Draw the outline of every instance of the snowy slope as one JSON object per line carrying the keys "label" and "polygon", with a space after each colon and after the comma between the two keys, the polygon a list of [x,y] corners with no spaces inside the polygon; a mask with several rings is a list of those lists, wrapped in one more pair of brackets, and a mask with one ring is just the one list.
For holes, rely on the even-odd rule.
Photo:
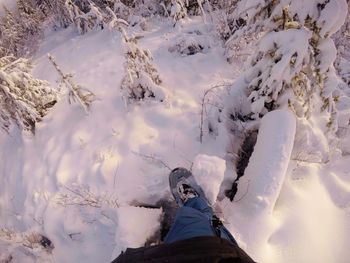
{"label": "snowy slope", "polygon": [[[164,103],[148,101],[126,107],[119,86],[124,73],[124,58],[120,34],[116,32],[94,31],[81,36],[72,28],[59,31],[48,32],[35,58],[35,76],[49,81],[54,85],[58,76],[47,58],[46,53],[52,54],[64,72],[74,72],[76,82],[93,91],[97,97],[90,114],[86,115],[77,104],[68,105],[65,95],[44,120],[38,124],[35,136],[22,134],[14,128],[11,136],[0,134],[0,227],[12,230],[20,241],[27,240],[28,234],[34,231],[48,237],[55,247],[50,255],[40,248],[30,249],[13,242],[15,237],[0,231],[0,245],[1,257],[5,258],[12,253],[16,262],[34,262],[38,261],[47,262],[107,262],[129,246],[141,246],[159,227],[160,210],[132,207],[130,203],[136,201],[153,204],[161,198],[170,198],[168,183],[169,170],[178,166],[194,167],[197,172],[204,167],[214,168],[203,161],[203,156],[215,156],[216,163],[220,164],[216,179],[228,178],[232,181],[236,176],[231,163],[224,164],[229,136],[221,136],[219,140],[205,134],[205,143],[199,143],[201,102],[204,92],[215,84],[232,81],[240,73],[241,65],[231,65],[226,62],[223,49],[200,18],[195,18],[175,27],[162,21],[150,23],[147,33],[135,27],[135,34],[141,34],[140,47],[150,50],[169,96]],[[350,235],[350,193],[349,156],[340,156],[325,164],[305,162],[295,160],[288,163],[288,157],[283,163],[288,169],[275,205],[272,214],[260,221],[259,227],[266,230],[263,239],[254,238],[245,219],[239,211],[247,199],[231,203],[226,199],[218,202],[228,226],[242,247],[259,262],[348,262],[350,254],[347,249],[346,237]],[[209,45],[201,52],[188,57],[173,51],[175,42],[190,36]],[[212,187],[206,184],[212,200],[217,193],[220,183],[216,180]],[[203,174],[209,178],[214,174]]]}
{"label": "snowy slope", "polygon": [[[195,29],[206,31],[200,20],[195,20],[184,29],[174,30],[171,25],[161,27],[154,25],[151,31],[140,41],[142,48],[150,48],[170,96],[166,103],[146,102],[126,108],[119,88],[122,76],[124,59],[121,46],[121,35],[117,32],[101,31],[79,36],[72,28],[56,32],[49,32],[37,55],[35,75],[54,84],[58,76],[46,57],[48,52],[54,56],[64,72],[74,72],[76,81],[96,94],[97,98],[90,113],[87,117],[77,104],[70,105],[64,97],[37,128],[35,137],[14,130],[11,137],[2,134],[1,143],[1,168],[1,225],[23,231],[38,229],[52,240],[55,246],[53,256],[57,262],[110,261],[114,247],[117,253],[128,245],[141,246],[159,224],[156,219],[160,211],[137,211],[133,208],[127,209],[132,200],[153,203],[163,196],[169,196],[168,179],[169,168],[180,166],[189,167],[196,154],[203,151],[198,141],[200,104],[202,94],[209,87],[232,76],[230,67],[222,56],[223,49],[215,44],[207,53],[186,57],[168,51],[170,39]],[[225,142],[221,146],[211,150],[210,154],[225,156]],[[126,225],[128,213],[139,226],[133,227]],[[77,190],[88,198],[88,203],[76,194]],[[158,160],[162,160],[168,168],[161,164]]]}

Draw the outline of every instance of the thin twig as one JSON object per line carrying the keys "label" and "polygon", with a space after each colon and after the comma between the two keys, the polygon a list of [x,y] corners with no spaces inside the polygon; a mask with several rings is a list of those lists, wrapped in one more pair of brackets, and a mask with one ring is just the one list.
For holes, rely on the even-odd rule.
{"label": "thin twig", "polygon": [[114,174],[113,188],[115,188],[116,180],[116,176],[118,172],[119,168],[119,161]]}
{"label": "thin twig", "polygon": [[240,201],[247,195],[250,183],[250,180],[248,180],[247,189],[246,187],[246,192],[237,200],[233,200],[233,202],[239,202]]}
{"label": "thin twig", "polygon": [[165,167],[171,171],[173,170],[162,160],[158,158],[157,158],[153,155],[148,155],[136,152],[133,152],[133,153],[142,157],[146,159],[153,160],[151,161],[156,161],[160,163]]}
{"label": "thin twig", "polygon": [[231,86],[232,84],[233,83],[229,83],[227,84],[220,84],[213,86],[205,91],[201,101],[201,110],[200,127],[200,143],[204,142],[203,141],[203,126],[204,120],[205,102],[206,96],[211,92],[216,89],[220,87],[227,86]]}

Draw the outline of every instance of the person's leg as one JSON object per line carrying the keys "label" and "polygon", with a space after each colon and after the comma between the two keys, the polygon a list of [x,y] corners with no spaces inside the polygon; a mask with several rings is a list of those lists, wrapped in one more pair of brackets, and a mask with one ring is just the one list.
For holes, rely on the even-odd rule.
{"label": "person's leg", "polygon": [[210,222],[212,215],[212,210],[201,197],[196,197],[188,200],[184,205],[178,209],[174,222],[164,240],[165,243],[171,243],[176,241],[188,239],[193,237],[202,236],[214,236],[213,229]]}
{"label": "person's leg", "polygon": [[[205,214],[208,217],[210,225],[213,218],[213,211],[212,209],[207,203],[204,199],[197,197],[198,198],[193,198],[188,200],[188,202],[186,202],[185,206],[194,208]],[[220,237],[228,240],[235,244],[237,244],[233,236],[232,235],[224,225],[222,225],[219,227],[220,233]]]}
{"label": "person's leg", "polygon": [[[185,203],[183,207],[179,208],[176,215],[174,223],[170,229],[164,241],[166,243],[171,243],[176,241],[188,239],[193,237],[202,236],[215,236],[216,234],[212,224],[213,213],[212,208],[208,205],[206,201],[200,197],[195,197],[190,199]],[[219,227],[221,235],[221,238],[227,239],[233,243],[237,243],[233,237],[227,229],[223,225]]]}
{"label": "person's leg", "polygon": [[199,197],[196,197],[189,199],[183,206],[190,207],[197,210],[206,215],[209,220],[211,220],[213,216],[213,211],[212,209],[203,198]]}

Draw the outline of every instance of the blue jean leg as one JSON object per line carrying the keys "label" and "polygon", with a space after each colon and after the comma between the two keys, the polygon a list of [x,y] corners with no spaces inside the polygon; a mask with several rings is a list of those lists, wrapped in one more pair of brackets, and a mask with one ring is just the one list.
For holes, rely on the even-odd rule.
{"label": "blue jean leg", "polygon": [[[185,203],[183,207],[179,208],[176,215],[174,223],[170,229],[164,241],[166,243],[171,243],[176,241],[188,239],[193,237],[204,236],[216,236],[215,232],[211,224],[211,220],[213,216],[213,212],[211,207],[207,204],[205,200],[199,197],[195,197],[190,199]],[[233,243],[237,243],[233,237],[227,229],[223,226],[220,226],[221,237],[226,239]]]}

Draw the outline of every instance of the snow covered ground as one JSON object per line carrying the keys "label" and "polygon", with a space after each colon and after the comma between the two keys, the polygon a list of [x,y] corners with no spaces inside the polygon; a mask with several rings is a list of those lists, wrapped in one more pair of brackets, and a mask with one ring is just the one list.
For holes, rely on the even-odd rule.
{"label": "snow covered ground", "polygon": [[[203,180],[212,178],[213,184],[204,184],[214,200],[223,177],[226,181],[221,188],[229,187],[227,180],[232,182],[236,176],[233,165],[227,160],[225,165],[229,134],[215,138],[205,134],[204,143],[200,143],[200,125],[201,103],[204,92],[214,85],[233,82],[243,65],[231,65],[226,62],[223,48],[200,18],[193,18],[175,27],[167,22],[150,22],[147,32],[135,27],[134,33],[140,35],[140,46],[151,51],[168,96],[165,102],[146,101],[126,106],[119,86],[124,73],[124,57],[120,32],[94,31],[81,36],[71,27],[64,30],[47,32],[46,37],[35,57],[35,76],[55,84],[58,76],[46,55],[51,53],[65,73],[74,73],[74,80],[95,93],[97,97],[88,116],[77,104],[69,104],[65,95],[37,127],[35,136],[13,129],[10,136],[4,133],[0,135],[0,260],[7,260],[12,254],[14,262],[108,262],[119,254],[124,248],[142,246],[159,227],[160,209],[132,207],[133,201],[154,204],[162,198],[171,198],[168,182],[169,169],[181,166],[199,171],[204,168],[213,172],[203,174]],[[239,192],[235,202],[220,198],[216,205],[228,227],[244,250],[259,262],[349,262],[350,255],[347,238],[350,234],[350,156],[338,156],[326,163],[309,162],[300,160],[289,161],[289,155],[280,160],[279,171],[287,173],[277,177],[278,190],[275,194],[276,204],[271,206],[262,200],[256,203],[254,194]],[[188,56],[177,53],[174,42],[192,38],[207,44],[201,52]],[[256,176],[267,177],[269,173],[264,173],[274,158],[281,156],[266,141],[263,145],[271,155],[255,157],[267,162],[250,170],[252,181]],[[54,248],[47,252],[41,246],[37,246],[31,237],[33,233],[40,233],[52,241]],[[244,209],[247,204],[255,205],[262,213],[251,218]],[[287,139],[283,137],[270,142],[280,142]],[[286,146],[292,148],[290,139]],[[218,170],[213,169],[217,164]]]}

